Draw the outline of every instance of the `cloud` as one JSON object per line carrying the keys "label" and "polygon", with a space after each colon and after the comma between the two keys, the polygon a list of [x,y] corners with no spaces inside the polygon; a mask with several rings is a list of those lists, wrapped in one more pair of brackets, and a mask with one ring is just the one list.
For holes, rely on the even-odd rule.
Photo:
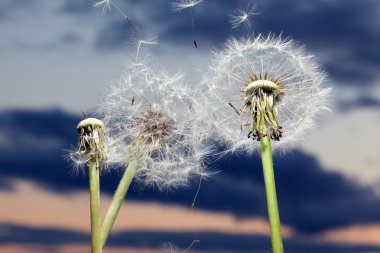
{"label": "cloud", "polygon": [[[278,196],[282,222],[304,233],[316,233],[329,229],[356,223],[363,223],[380,222],[380,198],[374,194],[370,188],[362,187],[344,177],[342,174],[330,172],[323,168],[314,157],[296,149],[288,155],[275,157],[275,162]],[[76,190],[89,188],[86,177],[73,177],[70,173],[70,164],[63,160],[63,150],[71,145],[75,145],[77,140],[76,125],[80,118],[68,115],[58,110],[40,112],[34,111],[8,111],[0,114],[0,129],[10,135],[10,140],[15,140],[20,145],[0,145],[0,174],[3,179],[19,178],[33,181],[49,190],[65,194],[71,194]],[[232,155],[211,165],[221,172],[210,179],[203,182],[196,204],[198,208],[216,211],[230,212],[239,217],[257,216],[266,217],[266,204],[261,166],[261,161],[257,155],[250,157]],[[165,203],[177,203],[188,206],[193,198],[198,185],[194,184],[189,188],[183,190],[166,193],[158,193],[152,189],[142,189],[139,185],[134,185],[132,190],[127,197],[138,200],[158,200]],[[111,195],[116,187],[121,171],[114,172],[103,175],[101,181],[103,191]],[[50,145],[51,140],[55,140],[54,145]]]}
{"label": "cloud", "polygon": [[343,101],[339,103],[339,108],[343,111],[348,111],[352,109],[365,108],[372,108],[377,109],[375,108],[380,108],[380,98],[377,98],[369,95],[367,96],[362,95],[364,96],[360,96],[353,100],[347,101]]}
{"label": "cloud", "polygon": [[[193,250],[200,250],[210,252],[253,252],[267,252],[270,244],[270,238],[266,236],[209,232],[175,232],[153,231],[124,231],[122,232],[112,233],[107,244],[110,247],[117,247],[130,246],[138,248],[160,248],[164,242],[170,241],[180,248],[185,249],[194,238],[201,241],[193,247]],[[0,238],[0,245],[8,244],[37,244],[49,246],[55,246],[67,244],[89,244],[90,236],[85,233],[72,230],[41,227],[43,228],[29,227],[12,224],[0,224],[0,230],[2,234]],[[380,251],[380,247],[363,245],[354,246],[329,243],[313,242],[313,240],[302,238],[304,239],[287,239],[283,241],[287,252],[327,252],[332,252],[337,253],[341,252],[350,253],[359,253]]]}
{"label": "cloud", "polygon": [[[317,54],[324,64],[327,71],[331,77],[347,85],[356,85],[360,82],[361,86],[372,85],[379,76],[377,71],[380,65],[380,50],[377,46],[380,42],[380,37],[377,31],[377,26],[379,3],[375,1],[358,1],[350,0],[342,2],[329,2],[321,0],[308,3],[300,0],[288,0],[284,1],[258,1],[258,10],[261,14],[255,17],[255,24],[252,31],[247,34],[258,33],[270,33],[281,34],[285,37],[289,36],[307,45],[308,49]],[[192,41],[192,32],[190,12],[172,13],[166,5],[156,3],[152,5],[147,1],[140,1],[123,7],[127,9],[132,17],[135,15],[135,24],[152,33],[156,32],[162,42],[170,44],[183,44],[187,41]],[[197,40],[201,43],[217,47],[233,33],[227,17],[239,6],[235,1],[215,1],[209,0],[193,14],[195,25]],[[101,49],[109,49],[113,50],[123,48],[126,38],[130,31],[125,21],[121,20],[117,22],[112,17],[109,22],[99,30],[95,45]],[[237,36],[246,34],[244,29],[237,32],[233,31]]]}
{"label": "cloud", "polygon": [[68,14],[73,15],[90,14],[92,10],[92,5],[91,1],[85,0],[78,1],[76,0],[65,0],[64,2],[63,0],[61,7],[59,8],[59,12],[65,13]]}
{"label": "cloud", "polygon": [[268,29],[277,33],[282,32],[286,36],[290,35],[292,37],[303,42],[316,53],[324,55],[324,60],[329,74],[333,77],[339,80],[354,83],[360,81],[366,81],[367,85],[378,77],[377,73],[374,70],[374,66],[380,66],[380,50],[376,45],[380,43],[380,38],[375,24],[379,17],[376,12],[379,7],[379,3],[375,1],[355,1],[351,0],[342,2],[315,1],[308,3],[298,0],[288,0],[280,2],[269,2],[259,5],[260,11],[263,15],[258,16],[257,21],[258,30],[262,32]]}

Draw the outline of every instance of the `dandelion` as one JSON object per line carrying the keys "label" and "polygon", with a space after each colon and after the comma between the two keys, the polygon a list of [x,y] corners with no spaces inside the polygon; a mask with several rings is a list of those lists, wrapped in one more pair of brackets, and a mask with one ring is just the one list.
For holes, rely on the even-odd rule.
{"label": "dandelion", "polygon": [[192,24],[193,43],[196,49],[198,46],[195,33],[195,24],[193,12],[194,7],[205,1],[203,0],[179,0],[171,2],[172,11],[175,12],[180,12],[185,9],[190,9],[191,20]]}
{"label": "dandelion", "polygon": [[261,154],[263,165],[273,249],[276,253],[283,252],[281,236],[273,169],[271,145],[271,138],[274,142],[274,148],[281,148],[285,149],[302,139],[304,134],[315,125],[316,118],[323,111],[327,109],[327,97],[331,89],[325,88],[325,75],[313,56],[306,53],[304,49],[298,46],[292,41],[274,37],[260,35],[256,38],[240,39],[232,39],[228,41],[225,49],[220,52],[215,53],[213,62],[204,77],[200,91],[205,98],[203,102],[208,106],[205,115],[208,119],[214,119],[211,123],[215,138],[229,145],[229,151],[242,151],[251,153],[258,148],[252,140],[261,141]]}
{"label": "dandelion", "polygon": [[230,16],[230,24],[231,22],[233,29],[238,28],[243,24],[248,30],[253,24],[253,20],[252,20],[255,15],[259,15],[259,13],[256,13],[256,5],[251,2],[247,2],[249,3],[243,8],[236,10],[234,14]]}
{"label": "dandelion", "polygon": [[187,184],[190,178],[197,175],[205,176],[202,160],[208,149],[202,145],[203,133],[198,131],[195,101],[189,96],[190,92],[186,84],[182,80],[182,74],[170,75],[163,71],[159,71],[152,67],[146,57],[141,58],[145,60],[133,64],[122,77],[119,84],[112,87],[102,103],[100,111],[104,118],[105,124],[117,147],[110,156],[117,165],[128,166],[116,192],[114,199],[103,223],[102,231],[104,231],[103,242],[105,242],[129,185],[133,179],[144,185],[162,190],[172,189]]}
{"label": "dandelion", "polygon": [[86,118],[79,123],[77,127],[77,131],[79,135],[78,149],[70,154],[74,162],[78,163],[88,163],[89,167],[90,198],[91,229],[91,233],[92,253],[102,253],[102,248],[100,242],[101,229],[100,224],[100,186],[99,179],[100,171],[105,161],[107,151],[105,141],[105,130],[103,122],[95,118]]}

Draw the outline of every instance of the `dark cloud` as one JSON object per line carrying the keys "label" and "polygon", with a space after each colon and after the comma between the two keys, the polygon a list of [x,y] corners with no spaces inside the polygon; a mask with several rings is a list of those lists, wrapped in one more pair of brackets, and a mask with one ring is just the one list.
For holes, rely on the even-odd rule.
{"label": "dark cloud", "polygon": [[[275,162],[278,196],[282,222],[293,227],[299,232],[314,233],[333,228],[358,223],[380,222],[380,198],[375,195],[370,188],[360,186],[346,178],[342,174],[326,171],[314,157],[301,151],[296,150],[285,156],[274,157]],[[64,150],[77,143],[77,135],[75,128],[81,117],[74,117],[58,110],[41,112],[33,111],[8,111],[0,114],[0,134],[9,138],[2,138],[0,144],[0,175],[3,181],[2,186],[8,179],[19,178],[33,181],[50,190],[64,194],[69,194],[79,189],[88,189],[88,182],[85,176],[76,177],[70,174],[70,163],[63,160]],[[220,172],[208,180],[204,180],[195,207],[209,210],[235,213],[236,217],[259,216],[266,217],[266,205],[261,162],[257,154],[251,157],[231,155],[212,163],[213,167]],[[127,197],[138,200],[158,200],[165,203],[175,203],[190,206],[197,187],[196,183],[187,189],[165,193],[158,193],[153,189],[143,189],[135,184]],[[101,181],[103,191],[111,195],[116,187],[122,173],[120,170],[103,175]],[[7,190],[11,187],[9,180]]]}
{"label": "dark cloud", "polygon": [[[130,15],[133,21],[131,26],[124,20],[119,19],[115,21],[115,19],[110,19],[109,23],[102,27],[98,34],[95,45],[99,49],[117,50],[121,49],[125,49],[126,42],[131,33],[139,33],[146,30],[151,31],[154,35],[158,36],[160,41],[171,44],[189,44],[189,40],[192,44],[193,37],[192,32],[192,17],[194,18],[195,28],[195,34],[199,45],[205,44],[214,46],[222,41],[229,36],[230,26],[228,23],[228,16],[221,17],[221,11],[226,9],[226,6],[237,5],[230,3],[226,4],[222,2],[218,3],[210,1],[203,3],[193,11],[186,9],[179,13],[175,13],[171,11],[169,3],[145,1],[139,1],[131,4],[142,13],[142,17],[136,16],[132,13],[128,12],[129,6],[120,2],[119,5],[122,9],[127,11]],[[154,34],[156,31],[151,30],[157,27],[163,31],[159,34]],[[148,22],[154,24],[150,27],[144,19],[147,17],[149,18]],[[212,8],[212,12],[208,11]]]}
{"label": "dark cloud", "polygon": [[[192,250],[197,250],[210,252],[238,252],[242,253],[249,252],[270,252],[270,238],[266,236],[239,234],[232,234],[213,232],[174,232],[152,231],[130,231],[122,232],[112,233],[106,246],[117,247],[123,247],[127,246],[141,248],[160,248],[164,242],[173,242],[177,247],[185,249],[195,238],[201,242],[193,246]],[[23,245],[36,244],[46,246],[54,246],[68,244],[84,244],[89,245],[90,237],[87,233],[64,229],[50,228],[41,228],[29,227],[11,224],[0,224],[0,230],[3,234],[0,238],[0,244],[12,244]],[[314,253],[326,252],[337,253],[353,253],[376,252],[380,251],[380,247],[364,245],[340,245],[332,243],[317,243],[310,239],[304,238],[302,239],[284,239],[284,245],[286,252],[293,253],[299,253],[303,252]]]}
{"label": "dark cloud", "polygon": [[359,97],[353,100],[347,101],[343,101],[339,103],[339,108],[343,111],[348,111],[352,109],[365,108],[374,108],[372,109],[380,108],[380,99],[370,96],[359,96]]}
{"label": "dark cloud", "polygon": [[0,178],[0,191],[11,191],[15,190],[14,186],[10,181],[6,179]]}
{"label": "dark cloud", "polygon": [[92,10],[92,2],[89,0],[66,0],[64,1],[63,1],[62,5],[59,9],[60,12],[73,15],[88,14],[90,14]]}
{"label": "dark cloud", "polygon": [[120,20],[118,21],[114,21],[110,23],[105,27],[100,30],[95,41],[95,47],[100,50],[116,50],[125,49],[126,43],[131,36],[134,31],[133,27],[124,20]]}
{"label": "dark cloud", "polygon": [[[253,30],[248,33],[271,33],[281,34],[285,37],[290,37],[304,44],[322,60],[326,69],[331,77],[345,84],[363,86],[372,85],[378,77],[378,69],[380,65],[380,36],[377,30],[379,2],[373,1],[319,1],[307,2],[300,0],[287,0],[283,1],[258,1],[258,11],[261,15],[255,16]],[[218,46],[232,34],[239,35],[245,34],[245,30],[232,30],[228,21],[229,17],[240,4],[236,1],[210,0],[200,5],[194,15],[197,38],[199,45]],[[158,35],[161,41],[172,44],[182,44],[192,41],[192,32],[190,10],[185,10],[180,13],[172,13],[167,3],[143,1],[133,3],[135,9],[141,11],[143,17],[163,31]],[[126,37],[129,32],[125,25],[111,21],[101,29],[95,44],[102,49],[119,49],[125,46]],[[141,17],[136,16],[136,25]],[[151,30],[149,25],[142,30]]]}
{"label": "dark cloud", "polygon": [[317,53],[320,53],[331,56],[326,58],[326,63],[327,69],[331,76],[340,80],[353,82],[366,81],[359,84],[362,86],[368,84],[378,77],[373,68],[380,65],[380,51],[377,46],[380,42],[380,37],[375,24],[378,19],[378,13],[375,13],[380,5],[375,1],[355,1],[351,0],[342,2],[314,1],[311,3],[298,0],[287,0],[287,1],[264,3],[260,4],[262,15],[258,16],[257,21],[257,27],[260,32],[267,30],[279,33],[283,32],[285,36],[289,36],[307,44],[307,46]]}
{"label": "dark cloud", "polygon": [[75,45],[81,42],[82,40],[81,36],[78,35],[73,33],[66,33],[62,35],[60,39],[61,42],[66,45]]}

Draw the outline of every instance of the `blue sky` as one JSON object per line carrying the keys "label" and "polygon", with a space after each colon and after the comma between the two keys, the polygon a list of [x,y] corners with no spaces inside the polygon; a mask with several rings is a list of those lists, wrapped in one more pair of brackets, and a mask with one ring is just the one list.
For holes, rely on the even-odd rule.
{"label": "blue sky", "polygon": [[[186,10],[181,13],[172,13],[168,1],[118,1],[119,6],[132,17],[134,26],[130,26],[114,8],[102,16],[102,10],[93,8],[91,2],[85,0],[81,1],[32,1],[2,1],[0,8],[0,27],[4,35],[0,39],[0,79],[1,83],[0,106],[3,110],[14,108],[60,108],[76,114],[81,110],[91,111],[98,106],[107,86],[118,79],[136,46],[133,38],[157,38],[159,44],[150,48],[162,66],[173,72],[183,71],[189,80],[196,83],[208,63],[212,50],[220,48],[225,40],[231,36],[247,35],[247,30],[233,30],[228,22],[229,17],[243,1],[207,1],[195,10],[196,31],[199,48],[195,49],[192,45],[191,24],[190,15]],[[255,23],[249,33],[254,34],[271,32],[295,39],[317,56],[329,74],[329,83],[335,90],[332,102],[333,112],[321,131],[317,132],[305,146],[306,150],[319,155],[322,162],[375,187],[379,187],[380,177],[376,172],[380,161],[378,138],[374,134],[379,124],[380,90],[378,73],[380,50],[378,46],[380,39],[377,29],[380,8],[378,1],[287,1],[257,1],[259,15],[255,16]],[[369,173],[364,173],[356,168],[367,161]],[[353,140],[347,136],[362,136]]]}
{"label": "blue sky", "polygon": [[[86,178],[73,179],[66,169],[69,165],[62,160],[63,149],[75,144],[77,138],[74,128],[82,110],[91,111],[96,109],[110,84],[117,81],[136,48],[136,38],[156,38],[159,44],[148,47],[161,66],[173,72],[182,71],[195,86],[209,62],[212,51],[222,47],[224,41],[230,37],[273,33],[293,39],[306,46],[307,50],[315,54],[329,75],[328,85],[334,88],[331,111],[315,131],[301,146],[285,155],[275,157],[275,162],[280,168],[277,175],[282,222],[299,233],[308,235],[356,224],[380,224],[380,137],[378,133],[380,124],[380,38],[378,31],[380,19],[380,2],[375,0],[317,1],[288,0],[257,1],[257,12],[252,29],[232,29],[228,18],[244,1],[207,0],[194,10],[194,15],[198,48],[192,46],[191,16],[189,12],[173,13],[170,9],[169,1],[145,0],[114,0],[133,20],[132,26],[113,8],[104,15],[101,9],[94,8],[89,0],[2,0],[0,6],[0,192],[18,191],[14,180],[24,180],[38,184],[46,191],[66,196],[86,189]],[[231,213],[237,217],[265,216],[265,203],[261,171],[253,170],[251,165],[260,163],[258,157],[231,157],[213,165],[223,172],[204,184],[198,202],[199,209]],[[158,194],[151,190],[140,191],[137,186],[130,199],[185,205],[193,195],[196,185],[178,193]],[[118,173],[111,173],[103,178],[104,192],[111,195]]]}

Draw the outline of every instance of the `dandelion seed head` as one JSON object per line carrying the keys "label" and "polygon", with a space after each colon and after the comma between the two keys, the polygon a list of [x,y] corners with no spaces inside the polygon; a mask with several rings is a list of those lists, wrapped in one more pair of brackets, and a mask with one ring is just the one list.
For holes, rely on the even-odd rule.
{"label": "dandelion seed head", "polygon": [[249,3],[243,8],[236,10],[234,14],[230,16],[230,22],[232,26],[233,29],[238,28],[242,25],[244,25],[248,30],[253,24],[253,17],[260,14],[255,11],[257,10],[256,5],[251,2],[247,2]]}
{"label": "dandelion seed head", "polygon": [[258,140],[263,136],[268,135],[274,140],[273,145],[274,150],[285,150],[301,140],[307,131],[314,127],[318,116],[328,108],[328,96],[331,90],[325,87],[325,74],[321,69],[314,56],[307,54],[304,49],[292,41],[271,35],[267,36],[261,35],[255,38],[237,39],[230,39],[223,50],[214,53],[213,61],[208,71],[204,76],[199,93],[202,94],[203,101],[210,109],[205,112],[204,116],[209,119],[212,126],[214,138],[229,146],[229,151],[235,151],[242,150],[251,153],[259,147],[251,139]]}
{"label": "dandelion seed head", "polygon": [[[190,95],[189,86],[184,82],[182,73],[169,74],[154,67],[147,56],[138,58],[136,62],[131,65],[123,75],[119,83],[111,87],[101,106],[100,111],[110,136],[112,136],[113,146],[111,157],[113,162],[124,166],[129,162],[138,160],[140,166],[135,177],[137,181],[145,185],[157,188],[162,191],[187,184],[191,177],[201,175],[206,175],[202,160],[208,149],[204,144],[205,136],[200,130],[197,116],[195,112],[195,101]],[[136,152],[136,147],[140,148]],[[194,105],[191,109],[190,104]]]}
{"label": "dandelion seed head", "polygon": [[86,118],[77,125],[76,129],[79,134],[79,139],[78,143],[77,148],[69,153],[70,158],[74,162],[74,166],[80,168],[87,164],[91,159],[95,159],[99,168],[102,169],[105,167],[105,162],[107,154],[106,135],[105,128],[103,122],[98,119],[94,118]]}
{"label": "dandelion seed head", "polygon": [[198,5],[205,1],[203,0],[178,0],[176,1],[171,2],[172,11],[175,12],[179,12],[183,10],[188,8],[192,8]]}

